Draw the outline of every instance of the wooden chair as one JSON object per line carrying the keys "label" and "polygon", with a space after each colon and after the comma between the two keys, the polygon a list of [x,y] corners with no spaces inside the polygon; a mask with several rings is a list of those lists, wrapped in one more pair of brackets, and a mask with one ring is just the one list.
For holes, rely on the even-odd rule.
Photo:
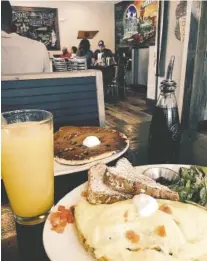
{"label": "wooden chair", "polygon": [[71,72],[53,73],[6,76],[2,76],[2,112],[23,109],[40,109],[47,110],[53,113],[55,130],[62,126],[70,125],[81,126],[103,126],[105,121],[104,97],[103,92],[103,87],[102,74],[100,71],[92,70],[88,70],[83,72]]}
{"label": "wooden chair", "polygon": [[67,71],[67,63],[64,58],[57,58],[53,57],[53,63],[55,70],[55,71],[59,72],[63,72]]}

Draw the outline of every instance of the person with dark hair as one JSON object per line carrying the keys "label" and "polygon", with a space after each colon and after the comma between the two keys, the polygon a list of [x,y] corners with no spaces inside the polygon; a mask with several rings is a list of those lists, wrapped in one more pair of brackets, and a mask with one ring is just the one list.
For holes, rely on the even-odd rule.
{"label": "person with dark hair", "polygon": [[82,46],[86,49],[90,49],[90,41],[88,40],[89,34],[90,33],[86,32],[85,31],[84,38],[80,41],[79,46]]}
{"label": "person with dark hair", "polygon": [[90,44],[89,40],[85,39],[82,39],[80,42],[79,47],[82,46],[86,49],[88,49],[86,50],[90,49]]}
{"label": "person with dark hair", "polygon": [[1,51],[2,57],[1,62],[2,70],[2,74],[8,74],[31,73],[36,73],[49,72],[50,70],[49,56],[45,45],[37,41],[26,38],[21,36],[14,32],[14,25],[12,25],[12,9],[11,5],[9,1],[1,1]]}
{"label": "person with dark hair", "polygon": [[76,48],[78,47],[72,46],[71,51],[71,58],[72,58],[76,57],[78,49]]}
{"label": "person with dark hair", "polygon": [[90,44],[88,45],[85,41],[84,44],[80,44],[79,46],[77,55],[79,56],[83,56],[86,57],[87,61],[87,65],[88,69],[92,64],[93,58],[93,53],[90,49]]}

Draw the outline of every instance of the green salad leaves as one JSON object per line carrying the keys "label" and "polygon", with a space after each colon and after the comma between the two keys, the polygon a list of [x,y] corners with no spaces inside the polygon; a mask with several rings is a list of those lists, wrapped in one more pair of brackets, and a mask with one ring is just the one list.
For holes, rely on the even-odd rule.
{"label": "green salad leaves", "polygon": [[207,207],[207,167],[203,167],[193,166],[190,169],[182,167],[180,169],[180,180],[175,184],[170,186],[173,190],[178,192],[181,201],[192,201],[201,205]]}

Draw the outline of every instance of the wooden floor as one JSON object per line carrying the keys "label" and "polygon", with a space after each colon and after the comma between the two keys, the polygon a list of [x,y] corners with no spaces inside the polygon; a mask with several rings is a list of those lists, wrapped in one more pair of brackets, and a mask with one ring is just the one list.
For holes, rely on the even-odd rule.
{"label": "wooden floor", "polygon": [[[130,91],[127,95],[127,99],[116,104],[106,104],[106,126],[119,130],[123,133],[128,137],[130,142],[130,146],[128,151],[125,155],[130,161],[134,165],[144,165],[148,163],[148,139],[149,131],[152,115],[152,108],[149,108],[145,100],[145,95],[142,93],[138,93]],[[185,130],[182,134],[180,153],[180,163],[184,164],[201,165],[206,166],[207,160],[207,136],[205,132],[201,131]]]}
{"label": "wooden floor", "polygon": [[[146,156],[147,150],[146,145],[148,137],[149,128],[151,120],[151,108],[146,104],[145,97],[144,93],[138,93],[130,91],[127,94],[126,100],[118,102],[117,104],[106,104],[106,126],[112,128],[119,130],[123,133],[129,138],[130,142],[130,148],[128,157],[130,158],[132,162],[141,163],[146,163]],[[138,156],[137,151],[140,151]]]}

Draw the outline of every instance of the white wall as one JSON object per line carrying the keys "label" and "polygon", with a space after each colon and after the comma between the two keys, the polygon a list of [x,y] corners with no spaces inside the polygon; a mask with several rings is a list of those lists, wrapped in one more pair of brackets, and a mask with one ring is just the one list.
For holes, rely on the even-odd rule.
{"label": "white wall", "polygon": [[106,46],[114,51],[115,45],[115,40],[114,33],[115,35],[114,22],[114,2],[106,1],[99,2],[85,1],[19,1],[13,0],[10,4],[18,6],[39,7],[45,7],[58,8],[59,24],[60,41],[61,47],[66,46],[70,49],[73,45],[77,47],[80,41],[77,36],[79,30],[99,30],[99,32],[91,42],[91,49],[93,50],[97,49],[97,42],[100,40],[104,40]]}
{"label": "white wall", "polygon": [[138,71],[138,84],[147,86],[148,70],[149,54],[149,48],[145,48],[143,49],[139,49],[139,54]]}
{"label": "white wall", "polygon": [[153,100],[155,97],[155,85],[156,77],[155,79],[156,67],[156,50],[155,46],[150,46],[149,49],[149,54],[148,71],[147,89],[147,98]]}
{"label": "white wall", "polygon": [[[176,94],[177,98],[178,98],[180,91],[181,70],[182,66],[183,54],[183,50],[184,43],[176,39],[175,32],[176,20],[175,13],[178,2],[176,1],[170,1],[169,6],[169,12],[167,36],[166,60],[166,68],[165,72],[166,72],[170,58],[173,54],[175,57],[175,61],[173,75],[173,79],[177,84]],[[156,47],[150,51],[149,64],[150,67],[148,67],[149,72],[148,77],[148,85],[147,98],[150,99],[155,99],[155,80],[156,80],[155,76],[156,56],[155,51],[156,53]],[[158,81],[159,83],[166,77],[159,77]],[[158,92],[159,94],[159,89]]]}
{"label": "white wall", "polygon": [[[148,70],[149,52],[149,48],[139,48],[141,49],[136,49],[132,50],[132,68],[131,79],[131,83],[134,85],[143,85],[147,86],[148,74]],[[128,84],[130,84],[130,82],[128,79]]]}
{"label": "white wall", "polygon": [[181,70],[183,55],[183,47],[184,43],[177,39],[175,35],[176,19],[175,13],[178,2],[176,1],[170,1],[169,7],[170,9],[169,16],[167,41],[166,60],[166,71],[167,69],[169,60],[172,55],[175,55],[175,61],[173,75],[173,80],[177,83],[177,87],[176,92],[177,96],[179,95],[179,91],[180,85],[179,87],[181,76]]}

